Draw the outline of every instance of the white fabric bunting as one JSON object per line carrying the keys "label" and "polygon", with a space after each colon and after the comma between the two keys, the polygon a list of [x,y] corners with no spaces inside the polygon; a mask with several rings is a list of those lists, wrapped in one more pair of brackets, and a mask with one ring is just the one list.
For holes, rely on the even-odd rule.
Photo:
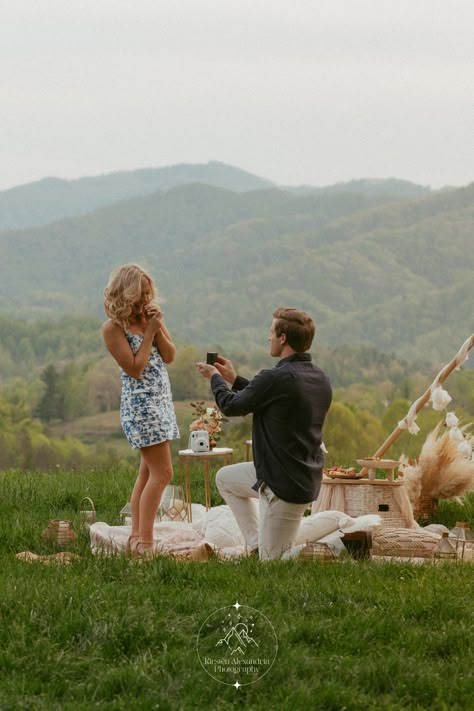
{"label": "white fabric bunting", "polygon": [[452,399],[448,392],[439,385],[431,389],[431,396],[432,406],[434,410],[440,411],[446,408],[448,404],[452,401]]}

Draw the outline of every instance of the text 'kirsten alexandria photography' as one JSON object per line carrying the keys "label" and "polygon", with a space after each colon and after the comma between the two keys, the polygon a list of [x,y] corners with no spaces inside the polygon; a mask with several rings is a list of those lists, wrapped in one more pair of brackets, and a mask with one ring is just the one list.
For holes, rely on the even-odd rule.
{"label": "text 'kirsten alexandria photography'", "polygon": [[240,605],[237,601],[234,605],[217,609],[206,618],[199,631],[197,641],[197,651],[200,663],[206,672],[218,682],[239,688],[256,682],[268,673],[274,664],[278,650],[278,641],[274,627],[268,618],[255,608],[245,605]]}

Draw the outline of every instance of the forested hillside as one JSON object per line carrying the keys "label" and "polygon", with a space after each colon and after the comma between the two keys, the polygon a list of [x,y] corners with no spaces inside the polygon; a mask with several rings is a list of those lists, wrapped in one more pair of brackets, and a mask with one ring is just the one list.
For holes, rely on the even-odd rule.
{"label": "forested hillside", "polygon": [[279,304],[297,305],[310,311],[318,321],[318,341],[328,346],[360,342],[411,360],[421,357],[438,362],[450,356],[473,330],[472,307],[474,295],[472,235],[474,224],[474,185],[413,200],[380,194],[342,193],[300,195],[276,189],[239,193],[203,185],[190,185],[119,203],[89,214],[35,229],[0,232],[0,311],[33,319],[71,314],[102,316],[102,292],[111,268],[126,261],[138,261],[150,268],[166,301],[162,304],[176,338],[204,347],[219,345],[227,349],[264,347],[272,309]]}
{"label": "forested hillside", "polygon": [[[132,456],[121,431],[118,413],[121,386],[118,368],[103,346],[98,319],[68,317],[55,321],[29,323],[18,319],[1,317],[0,322],[0,468],[10,467],[50,469],[58,466],[72,468],[97,466],[99,462],[113,463]],[[380,353],[370,346],[339,346],[333,349],[317,343],[312,351],[314,359],[330,376],[334,389],[334,401],[329,414],[325,440],[330,450],[329,463],[353,463],[354,458],[374,451],[408,410],[409,404],[423,392],[437,372],[427,363],[409,363],[392,354]],[[192,418],[190,401],[211,398],[208,382],[197,374],[194,363],[204,357],[204,349],[178,341],[176,358],[169,370],[182,439],[173,445],[174,449],[186,446],[188,426]],[[465,423],[471,421],[474,415],[474,371],[464,369],[452,375],[448,387],[453,400],[452,406]],[[226,352],[241,374],[250,377],[262,367],[269,367],[275,362],[268,354],[268,348]],[[224,439],[242,458],[244,441],[250,436],[251,418],[234,418],[227,424]],[[425,435],[444,416],[427,407],[418,421]],[[404,434],[396,448],[413,456],[418,453],[423,434],[417,439]]]}
{"label": "forested hillside", "polygon": [[[392,178],[386,179],[356,179],[349,181],[322,187],[307,186],[289,187],[286,189],[301,193],[310,193],[314,194],[321,193],[347,193],[380,194],[387,196],[407,198],[415,199],[429,194],[433,191],[428,187],[416,184],[409,181]],[[444,188],[445,191],[451,188]]]}
{"label": "forested hillside", "polygon": [[239,192],[262,189],[271,186],[270,182],[239,169],[216,161],[212,161],[206,164],[183,164],[160,168],[148,168],[69,180],[52,177],[0,192],[0,229],[17,229],[54,222],[63,218],[87,213],[118,201],[169,189],[175,186],[192,183],[203,183]]}
{"label": "forested hillside", "polygon": [[[72,363],[84,370],[104,357],[113,362],[105,348],[101,333],[101,320],[95,318],[77,317],[63,317],[57,320],[29,322],[24,319],[0,314],[0,383],[18,377],[30,379],[41,374],[44,368],[53,364],[59,372]],[[431,367],[427,362],[409,363],[392,354],[381,353],[372,347],[348,345],[331,348],[321,343],[315,343],[312,350],[313,356],[328,373],[336,387],[342,387],[358,381],[377,382],[387,379],[397,384],[413,370],[427,370]],[[251,350],[238,348],[226,353],[245,371],[243,375],[250,375],[262,367],[271,367],[274,362],[268,352],[268,347],[260,347]],[[190,343],[177,340],[178,350],[177,357],[172,369],[179,365],[180,356],[192,366],[196,360],[205,358],[205,351]],[[184,393],[183,397],[196,396],[192,387],[189,393]]]}

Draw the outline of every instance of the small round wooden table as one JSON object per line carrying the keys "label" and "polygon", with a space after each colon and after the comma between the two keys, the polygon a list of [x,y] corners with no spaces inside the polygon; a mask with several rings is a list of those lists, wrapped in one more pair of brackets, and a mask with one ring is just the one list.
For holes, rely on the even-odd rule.
{"label": "small round wooden table", "polygon": [[202,462],[203,466],[206,511],[211,508],[210,482],[209,471],[209,460],[216,458],[222,458],[224,466],[228,463],[228,458],[233,464],[233,448],[216,447],[207,452],[195,452],[190,449],[180,450],[178,453],[179,461],[180,483],[182,483],[184,472],[186,506],[188,522],[192,522],[191,478],[190,475],[190,464],[191,460],[198,460]]}

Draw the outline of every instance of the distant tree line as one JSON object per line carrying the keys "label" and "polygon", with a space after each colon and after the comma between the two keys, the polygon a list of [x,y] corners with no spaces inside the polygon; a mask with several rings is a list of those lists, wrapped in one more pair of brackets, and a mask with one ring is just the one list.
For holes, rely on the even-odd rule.
{"label": "distant tree line", "polygon": [[[67,423],[81,417],[114,411],[119,407],[121,387],[119,369],[102,345],[99,322],[95,320],[71,320],[40,326],[3,320],[0,366],[0,468],[48,468],[52,466],[80,467],[114,457],[113,452],[94,450],[76,439],[52,437],[50,427],[58,423]],[[327,464],[349,464],[357,457],[369,455],[375,451],[408,410],[410,404],[428,387],[436,372],[425,364],[409,364],[395,357],[364,346],[352,345],[331,349],[318,346],[313,353],[314,359],[330,376],[334,389],[334,401],[327,420],[324,437],[328,451]],[[206,355],[195,345],[178,344],[176,360],[169,368],[174,400],[183,402],[211,397],[208,382],[198,375],[195,363]],[[474,418],[474,370],[463,369],[450,375],[446,386],[453,399],[451,408],[467,424]],[[423,430],[417,438],[404,433],[390,452],[393,457],[403,451],[410,456],[416,456],[422,445],[422,437],[443,417],[426,406],[418,418]],[[262,367],[270,367],[274,364],[265,347],[225,354],[230,357],[241,374],[251,378]],[[226,425],[225,442],[236,449],[237,456],[243,456],[245,440],[251,436],[251,416],[234,420]]]}

